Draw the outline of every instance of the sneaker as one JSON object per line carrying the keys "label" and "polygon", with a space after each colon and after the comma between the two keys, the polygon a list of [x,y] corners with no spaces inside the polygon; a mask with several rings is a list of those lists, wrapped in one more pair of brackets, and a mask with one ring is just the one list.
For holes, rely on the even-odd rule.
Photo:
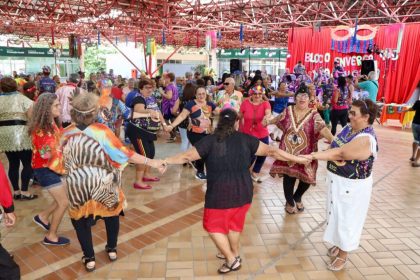
{"label": "sneaker", "polygon": [[48,224],[45,224],[44,221],[43,223],[39,217],[39,215],[37,215],[33,217],[33,221],[42,228],[46,231],[49,231],[50,227],[50,226],[49,222]]}
{"label": "sneaker", "polygon": [[197,172],[195,176],[195,178],[202,180],[207,180],[207,178],[206,174],[205,174],[201,172]]}
{"label": "sneaker", "polygon": [[58,246],[62,246],[70,244],[70,240],[68,238],[64,237],[58,237],[58,241],[52,241],[48,239],[45,237],[43,241],[43,244],[46,245]]}

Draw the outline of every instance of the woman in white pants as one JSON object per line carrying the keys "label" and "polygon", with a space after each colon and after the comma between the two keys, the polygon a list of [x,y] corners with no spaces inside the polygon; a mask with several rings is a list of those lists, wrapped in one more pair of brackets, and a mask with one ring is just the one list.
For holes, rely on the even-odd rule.
{"label": "woman in white pants", "polygon": [[372,172],[373,163],[377,155],[378,147],[376,137],[372,125],[375,119],[377,111],[377,105],[370,100],[358,100],[353,102],[352,106],[349,112],[350,124],[343,129],[331,144],[331,149],[326,151],[313,153],[308,156],[315,160],[327,160],[327,183],[328,187],[327,214],[327,224],[323,240],[333,245],[328,251],[328,255],[334,259],[328,266],[328,270],[337,271],[342,270],[348,261],[348,252],[358,248],[369,205],[373,183]]}

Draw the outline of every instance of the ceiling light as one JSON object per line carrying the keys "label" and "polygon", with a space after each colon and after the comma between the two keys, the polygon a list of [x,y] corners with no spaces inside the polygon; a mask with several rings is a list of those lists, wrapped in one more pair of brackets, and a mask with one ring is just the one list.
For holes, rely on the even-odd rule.
{"label": "ceiling light", "polygon": [[36,18],[33,14],[29,19],[29,21],[33,22],[34,20],[35,22]]}

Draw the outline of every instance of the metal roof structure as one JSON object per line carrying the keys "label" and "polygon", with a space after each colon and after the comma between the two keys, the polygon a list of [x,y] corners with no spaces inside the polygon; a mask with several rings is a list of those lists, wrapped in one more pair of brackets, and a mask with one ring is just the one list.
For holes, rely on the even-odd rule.
{"label": "metal roof structure", "polygon": [[[110,38],[142,42],[145,37],[152,36],[160,44],[165,33],[166,43],[171,45],[204,46],[206,31],[218,31],[221,36],[217,46],[225,48],[237,48],[242,46],[259,47],[285,47],[287,43],[287,32],[290,28],[347,25],[354,25],[356,20],[361,24],[383,24],[413,22],[420,22],[420,0],[345,0],[337,1],[315,0],[158,0],[34,0],[0,0],[0,34],[15,34],[22,38],[37,38],[51,40],[52,34],[57,38],[66,38],[72,34],[81,38],[85,42],[97,40],[98,31],[104,33]],[[239,39],[240,27],[242,23],[244,32],[242,45]]]}

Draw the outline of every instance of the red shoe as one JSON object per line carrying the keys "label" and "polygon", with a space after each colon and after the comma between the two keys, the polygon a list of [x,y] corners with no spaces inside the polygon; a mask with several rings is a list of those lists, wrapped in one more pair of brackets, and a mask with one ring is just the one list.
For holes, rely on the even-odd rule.
{"label": "red shoe", "polygon": [[134,190],[135,189],[140,189],[145,190],[152,189],[152,186],[148,185],[142,185],[135,183],[133,185]]}
{"label": "red shoe", "polygon": [[143,177],[143,182],[156,182],[160,181],[160,178],[156,177],[149,178],[145,177]]}

